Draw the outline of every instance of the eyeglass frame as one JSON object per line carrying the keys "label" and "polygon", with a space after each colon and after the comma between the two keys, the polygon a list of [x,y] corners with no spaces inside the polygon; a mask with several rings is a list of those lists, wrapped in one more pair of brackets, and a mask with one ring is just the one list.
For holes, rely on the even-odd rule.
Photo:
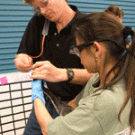
{"label": "eyeglass frame", "polygon": [[[47,8],[48,4],[49,4],[50,0],[45,0],[47,1],[42,1],[41,6],[43,8]],[[37,5],[37,7],[32,6],[34,7],[34,11],[36,11],[40,13],[40,9]],[[54,0],[52,2],[53,5],[54,1]]]}
{"label": "eyeglass frame", "polygon": [[[70,54],[74,54],[78,56],[79,58],[80,56],[80,54],[82,50],[86,47],[87,47],[91,46],[94,42],[95,41],[91,41],[91,42],[78,45],[72,45],[69,50]],[[114,45],[116,45],[122,49],[126,49],[122,47],[121,47],[116,41],[108,39],[100,39],[96,41],[99,42],[106,41],[110,41],[114,43],[116,44]],[[76,48],[76,52],[75,50]]]}

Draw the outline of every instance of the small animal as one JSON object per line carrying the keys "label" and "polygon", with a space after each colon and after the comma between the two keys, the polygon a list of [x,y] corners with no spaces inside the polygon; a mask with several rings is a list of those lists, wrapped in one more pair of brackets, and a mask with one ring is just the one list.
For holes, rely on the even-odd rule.
{"label": "small animal", "polygon": [[42,88],[45,95],[47,95],[49,99],[50,99],[56,110],[61,116],[64,116],[74,110],[71,106],[68,106],[66,101],[61,101],[60,98],[55,95],[54,94],[52,91],[50,91],[46,85],[45,86],[43,80],[42,82]]}

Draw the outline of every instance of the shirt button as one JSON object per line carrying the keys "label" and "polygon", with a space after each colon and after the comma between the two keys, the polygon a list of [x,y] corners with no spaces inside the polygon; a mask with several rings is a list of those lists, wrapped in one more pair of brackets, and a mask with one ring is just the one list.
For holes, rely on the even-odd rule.
{"label": "shirt button", "polygon": [[59,44],[56,44],[57,47],[59,47]]}
{"label": "shirt button", "polygon": [[58,33],[54,33],[55,37],[57,34]]}

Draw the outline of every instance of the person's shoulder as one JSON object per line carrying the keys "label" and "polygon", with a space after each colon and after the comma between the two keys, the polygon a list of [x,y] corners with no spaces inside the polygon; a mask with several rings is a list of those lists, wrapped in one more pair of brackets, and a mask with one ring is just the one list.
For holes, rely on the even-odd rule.
{"label": "person's shoulder", "polygon": [[42,27],[44,24],[46,18],[42,15],[36,12],[35,13],[32,17],[29,23],[31,26],[32,24],[32,27],[38,26],[42,28]]}
{"label": "person's shoulder", "polygon": [[78,9],[75,5],[69,5],[71,9],[75,11],[77,15],[75,16],[79,17],[87,14],[83,13],[79,10]]}
{"label": "person's shoulder", "polygon": [[[99,118],[102,117],[104,117],[106,120],[106,116],[109,114],[112,118],[117,116],[119,112],[120,108],[118,108],[116,103],[119,102],[117,101],[119,100],[115,101],[115,95],[111,92],[113,91],[107,90],[100,90],[96,92],[91,94],[91,95],[88,96],[86,101],[85,104],[88,108],[92,109],[95,115],[99,120],[99,121],[103,121]],[[107,119],[108,121],[108,118]]]}
{"label": "person's shoulder", "polygon": [[[110,106],[117,108],[117,111],[119,111],[124,102],[125,96],[126,98],[126,93],[124,80],[122,80],[120,81],[112,86],[112,87],[105,89],[101,89],[100,91],[101,93],[97,99],[97,102],[101,104],[98,105],[104,106],[108,106],[112,105]],[[95,94],[97,94],[96,92]]]}
{"label": "person's shoulder", "polygon": [[42,20],[45,20],[45,17],[39,13],[37,12],[36,11],[34,15],[33,15],[31,20],[38,20],[36,21],[40,20],[38,21]]}
{"label": "person's shoulder", "polygon": [[87,14],[82,12],[79,10],[77,10],[77,17],[82,17],[87,15]]}

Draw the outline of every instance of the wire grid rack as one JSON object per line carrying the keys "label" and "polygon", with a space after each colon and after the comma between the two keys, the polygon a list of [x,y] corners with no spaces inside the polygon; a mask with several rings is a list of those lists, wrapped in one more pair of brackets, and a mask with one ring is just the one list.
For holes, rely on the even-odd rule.
{"label": "wire grid rack", "polygon": [[21,81],[23,82],[9,83],[4,85],[0,85],[0,135],[22,135],[26,124],[30,113],[32,109],[31,94],[31,81]]}

